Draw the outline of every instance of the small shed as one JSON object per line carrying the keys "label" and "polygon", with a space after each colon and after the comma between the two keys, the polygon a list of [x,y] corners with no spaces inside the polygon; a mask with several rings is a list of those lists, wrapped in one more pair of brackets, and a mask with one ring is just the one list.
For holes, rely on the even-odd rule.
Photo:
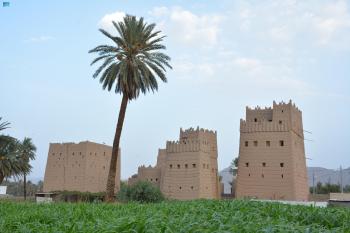
{"label": "small shed", "polygon": [[7,187],[8,186],[0,186],[0,195],[6,195]]}
{"label": "small shed", "polygon": [[35,194],[35,198],[37,203],[50,203],[54,201],[54,199],[57,195],[57,193],[47,192],[40,192],[42,193],[37,193]]}
{"label": "small shed", "polygon": [[335,206],[341,206],[350,207],[350,193],[330,193],[330,198],[328,203]]}

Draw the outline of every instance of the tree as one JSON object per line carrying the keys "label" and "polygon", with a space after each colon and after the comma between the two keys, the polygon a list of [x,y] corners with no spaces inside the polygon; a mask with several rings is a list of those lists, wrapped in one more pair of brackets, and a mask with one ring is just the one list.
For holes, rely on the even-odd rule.
{"label": "tree", "polygon": [[11,140],[7,142],[2,144],[0,148],[0,185],[6,177],[9,177],[18,174],[21,170],[21,165],[19,162],[17,155],[17,145],[15,140]]}
{"label": "tree", "polygon": [[[13,138],[9,136],[1,134],[0,137],[0,147],[5,146],[6,146],[6,144],[12,140],[13,140]],[[10,123],[6,121],[5,122],[0,122],[0,130],[1,131],[5,130],[5,129],[9,128]],[[0,121],[3,119],[0,116]]]}
{"label": "tree", "polygon": [[[16,174],[20,171],[20,164],[18,163],[17,154],[17,148],[16,139],[13,138],[9,136],[1,134],[0,137],[0,184],[2,183],[5,178]],[[2,131],[8,128],[9,128],[10,123],[8,122],[1,122],[0,124],[0,131]],[[3,119],[1,118],[0,118],[0,122]]]}
{"label": "tree", "polygon": [[160,190],[160,189],[150,182],[146,181],[139,181],[134,184],[130,186],[124,183],[122,183],[121,188],[117,195],[118,200],[123,202],[134,201],[140,202],[143,203],[149,203],[160,202],[164,200],[164,197]]}
{"label": "tree", "polygon": [[18,142],[18,152],[19,160],[21,164],[21,171],[23,175],[23,184],[24,189],[23,192],[25,201],[26,200],[27,192],[27,188],[26,190],[27,185],[26,176],[30,173],[31,169],[30,160],[36,159],[35,158],[36,147],[33,143],[31,138],[25,137],[22,142]]}
{"label": "tree", "polygon": [[238,166],[238,161],[239,157],[234,158],[231,162],[230,167],[230,173],[234,175],[236,175]]}
{"label": "tree", "polygon": [[101,45],[89,51],[89,53],[96,53],[99,55],[92,61],[91,66],[97,62],[103,61],[102,65],[100,65],[93,75],[93,79],[98,77],[103,89],[111,91],[113,87],[115,92],[122,95],[122,99],[114,138],[111,158],[107,181],[106,194],[106,201],[110,202],[114,200],[114,192],[118,153],[122,129],[128,102],[137,98],[141,92],[145,94],[150,91],[155,92],[158,88],[157,77],[166,83],[167,79],[165,73],[167,68],[172,68],[169,63],[170,57],[160,51],[166,49],[162,43],[164,36],[160,36],[160,31],[154,31],[156,24],[148,24],[144,22],[143,18],[138,19],[134,16],[126,15],[121,23],[112,22],[119,35],[115,36],[100,28],[100,32],[113,41],[115,45]]}

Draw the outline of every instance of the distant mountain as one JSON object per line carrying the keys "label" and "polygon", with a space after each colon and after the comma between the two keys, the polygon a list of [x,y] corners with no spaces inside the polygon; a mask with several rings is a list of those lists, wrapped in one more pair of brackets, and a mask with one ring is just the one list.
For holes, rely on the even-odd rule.
{"label": "distant mountain", "polygon": [[[313,182],[313,173],[315,177],[315,184],[318,182],[336,184],[340,184],[340,170],[338,169],[339,170],[328,169],[320,167],[308,167],[308,176],[309,186],[312,186]],[[343,181],[343,185],[350,185],[350,167],[342,170]]]}
{"label": "distant mountain", "polygon": [[[313,175],[314,173],[315,180],[315,184],[318,182],[336,184],[340,183],[340,169],[336,170],[319,167],[309,167],[307,168],[308,172],[308,180],[309,186],[313,186]],[[233,176],[230,172],[230,167],[227,167],[219,172],[219,174],[222,178],[222,182],[224,183],[224,193],[230,193],[231,191],[231,187],[230,182],[232,182]],[[350,185],[350,166],[349,168],[343,169],[342,174],[343,172],[343,185]]]}

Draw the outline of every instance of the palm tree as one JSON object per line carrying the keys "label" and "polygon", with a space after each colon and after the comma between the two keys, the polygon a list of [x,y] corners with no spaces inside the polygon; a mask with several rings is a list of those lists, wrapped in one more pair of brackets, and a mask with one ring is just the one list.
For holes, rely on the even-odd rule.
{"label": "palm tree", "polygon": [[99,80],[103,88],[109,91],[113,90],[117,93],[122,95],[122,99],[113,144],[110,166],[107,180],[106,195],[106,201],[110,202],[114,200],[114,194],[117,160],[121,134],[127,106],[128,102],[137,98],[141,92],[145,94],[150,91],[154,92],[158,90],[157,76],[164,82],[168,81],[165,75],[166,67],[172,68],[169,63],[170,57],[160,51],[166,48],[162,43],[164,36],[160,36],[161,31],[155,31],[155,24],[148,24],[144,22],[143,18],[138,19],[134,16],[126,15],[121,23],[112,22],[119,35],[115,36],[100,28],[100,32],[113,41],[114,45],[101,45],[89,51],[89,53],[96,53],[99,55],[92,61],[91,66],[99,61],[104,61],[93,74],[93,78],[100,77]]}
{"label": "palm tree", "polygon": [[[5,135],[1,134],[3,135],[0,135],[0,185],[6,177],[11,176],[15,173],[19,171],[20,168],[18,162],[17,164],[16,149],[16,140],[13,138],[9,136]],[[0,131],[2,131],[8,128],[9,128],[10,123],[8,122],[1,122],[0,125]],[[0,122],[2,120],[1,116],[0,118]]]}
{"label": "palm tree", "polygon": [[31,138],[25,137],[22,142],[18,142],[18,153],[19,159],[21,166],[21,172],[23,176],[24,192],[24,200],[26,200],[27,191],[26,190],[27,180],[26,182],[26,177],[30,172],[32,167],[31,166],[29,162],[35,158],[36,147],[33,143]]}
{"label": "palm tree", "polygon": [[19,163],[18,157],[17,144],[15,139],[7,141],[4,141],[0,147],[0,185],[6,177],[9,177],[17,174],[22,170],[21,163]]}
{"label": "palm tree", "polygon": [[[7,122],[1,122],[0,125],[0,131],[4,130],[5,129],[10,128],[7,126],[11,123]],[[2,117],[0,117],[0,122],[2,119]]]}
{"label": "palm tree", "polygon": [[[12,137],[4,135],[0,135],[0,147],[5,145],[5,144],[11,140],[12,140]],[[2,131],[8,128],[9,128],[10,123],[6,121],[4,122],[0,122],[0,127],[0,131]],[[0,117],[0,121],[2,120],[2,117]]]}

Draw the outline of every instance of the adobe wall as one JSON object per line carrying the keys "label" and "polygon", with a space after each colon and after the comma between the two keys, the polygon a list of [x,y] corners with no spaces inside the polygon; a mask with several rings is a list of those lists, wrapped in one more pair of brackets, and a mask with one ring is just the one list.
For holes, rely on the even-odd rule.
{"label": "adobe wall", "polygon": [[[106,188],[107,178],[112,148],[109,146],[86,141],[87,142],[81,142],[77,144],[73,143],[50,143],[44,181],[44,192],[55,191],[61,191],[65,190],[69,191],[92,192],[104,192]],[[118,156],[116,182],[116,190],[119,190],[120,182],[120,156]]]}
{"label": "adobe wall", "polygon": [[254,109],[246,108],[246,120],[241,120],[240,129],[240,143],[238,172],[236,186],[236,197],[240,198],[247,197],[255,197],[261,199],[303,200],[308,200],[308,191],[304,144],[301,115],[301,112],[290,102],[276,104],[274,101],[273,108],[268,108],[262,109],[258,107]]}
{"label": "adobe wall", "polygon": [[186,130],[180,129],[179,141],[167,141],[165,149],[159,149],[158,154],[156,167],[139,167],[138,174],[128,179],[130,184],[134,183],[138,180],[150,180],[151,177],[155,177],[160,173],[159,186],[165,196],[172,199],[186,200],[202,198],[219,198],[220,194],[220,190],[217,173],[217,149],[216,132],[198,128],[196,129],[191,128]]}
{"label": "adobe wall", "polygon": [[139,180],[149,181],[150,182],[160,188],[161,173],[161,169],[160,168],[148,166],[149,167],[142,166],[138,168],[138,174]]}

